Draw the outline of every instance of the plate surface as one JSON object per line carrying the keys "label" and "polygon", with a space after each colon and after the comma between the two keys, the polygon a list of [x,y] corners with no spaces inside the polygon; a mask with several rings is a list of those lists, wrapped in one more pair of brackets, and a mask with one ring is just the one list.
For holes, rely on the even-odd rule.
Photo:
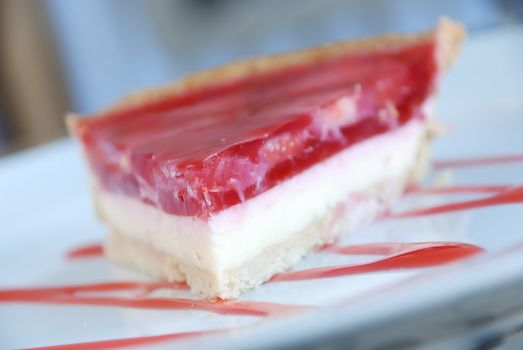
{"label": "plate surface", "polygon": [[[456,241],[474,243],[486,249],[487,253],[469,260],[438,268],[382,272],[311,281],[271,283],[244,295],[241,299],[293,304],[323,306],[317,310],[279,318],[221,315],[200,311],[172,311],[59,305],[19,304],[0,304],[0,348],[19,348],[222,328],[231,328],[252,325],[239,331],[157,345],[168,348],[195,346],[199,348],[256,348],[312,344],[342,345],[349,341],[361,348],[374,349],[391,342],[406,346],[424,342],[434,348],[444,348],[449,344],[480,344],[489,340],[488,335],[500,334],[517,342],[517,326],[523,323],[523,316],[517,312],[523,283],[523,205],[514,204],[413,219],[384,221],[344,239],[345,244],[393,241]],[[146,280],[144,276],[110,264],[102,258],[67,261],[63,255],[73,247],[104,240],[104,228],[94,219],[83,167],[77,150],[70,140],[63,140],[0,160],[0,289],[30,286],[42,286],[122,280]],[[523,28],[514,27],[476,34],[465,45],[461,58],[445,80],[439,102],[439,119],[449,123],[452,133],[434,142],[435,158],[442,159],[505,154],[523,154],[523,45]],[[523,184],[523,165],[518,163],[470,167],[432,174],[427,181],[451,181],[456,184]],[[358,263],[371,258],[317,253],[305,259],[297,268]],[[416,196],[408,199],[401,205],[421,206],[471,197],[470,196]],[[193,298],[186,290],[174,291],[176,297]],[[446,340],[436,340],[435,334],[446,334]],[[404,336],[417,326],[416,336]],[[487,321],[472,323],[483,316]]]}

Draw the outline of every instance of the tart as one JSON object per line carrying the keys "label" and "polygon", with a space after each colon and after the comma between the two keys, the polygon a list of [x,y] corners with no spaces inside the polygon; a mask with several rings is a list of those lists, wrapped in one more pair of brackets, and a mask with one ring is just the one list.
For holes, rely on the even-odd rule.
{"label": "tart", "polygon": [[269,280],[272,276],[291,267],[309,252],[371,222],[394,203],[421,175],[427,158],[426,146],[430,138],[432,105],[439,78],[455,57],[465,31],[460,24],[444,19],[431,31],[416,35],[389,35],[354,41],[341,42],[280,55],[247,59],[192,75],[172,84],[132,95],[107,110],[87,118],[71,115],[68,119],[69,129],[80,144],[88,166],[97,213],[111,232],[104,250],[110,259],[163,278],[186,281],[194,292],[209,298],[230,299]]}

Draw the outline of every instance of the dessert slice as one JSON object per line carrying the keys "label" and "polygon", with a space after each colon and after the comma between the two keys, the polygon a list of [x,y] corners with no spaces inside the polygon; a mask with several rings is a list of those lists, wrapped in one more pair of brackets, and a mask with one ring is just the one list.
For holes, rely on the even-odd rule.
{"label": "dessert slice", "polygon": [[244,60],[187,77],[178,83],[134,95],[106,111],[88,118],[69,118],[70,130],[81,143],[89,168],[97,212],[111,232],[105,251],[111,259],[170,280],[186,280],[193,291],[210,298],[234,298],[291,266],[310,251],[371,221],[401,195],[406,186],[417,179],[426,155],[424,151],[429,135],[431,103],[440,73],[453,60],[464,33],[461,25],[443,19],[434,30],[420,35],[402,36],[387,35],[365,40],[337,43],[288,54]]}

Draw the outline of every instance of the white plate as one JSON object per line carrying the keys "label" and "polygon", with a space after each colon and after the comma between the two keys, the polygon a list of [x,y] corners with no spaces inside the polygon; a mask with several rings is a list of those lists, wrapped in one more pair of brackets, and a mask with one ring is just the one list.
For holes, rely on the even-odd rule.
{"label": "white plate", "polygon": [[[0,348],[19,348],[249,325],[256,325],[239,332],[185,340],[158,346],[170,348],[193,346],[200,348],[235,348],[319,345],[342,346],[348,341],[360,348],[375,348],[391,342],[400,348],[430,342],[433,349],[451,344],[481,344],[492,340],[484,335],[512,335],[511,331],[523,318],[516,311],[521,299],[507,292],[523,290],[523,205],[510,205],[416,219],[382,222],[345,240],[351,242],[452,240],[475,243],[487,249],[489,253],[471,260],[439,268],[358,275],[314,281],[273,283],[246,294],[241,299],[325,306],[319,310],[282,318],[261,320],[255,317],[219,315],[201,311],[168,311],[28,304],[0,304]],[[84,171],[77,151],[70,141],[64,140],[4,159],[0,163],[0,288],[84,283],[128,279],[145,279],[140,275],[111,265],[103,259],[65,261],[64,253],[72,247],[104,239],[104,229],[95,219],[91,209]],[[509,28],[478,34],[467,43],[462,56],[442,87],[439,115],[454,126],[454,133],[435,142],[435,153],[439,159],[509,153],[523,154],[523,63],[522,28]],[[456,170],[454,180],[458,184],[517,184],[523,182],[523,163],[476,167]],[[360,262],[361,258],[318,253],[305,259],[298,267]],[[186,291],[176,291],[174,296],[191,297]],[[467,327],[455,320],[467,321]]]}

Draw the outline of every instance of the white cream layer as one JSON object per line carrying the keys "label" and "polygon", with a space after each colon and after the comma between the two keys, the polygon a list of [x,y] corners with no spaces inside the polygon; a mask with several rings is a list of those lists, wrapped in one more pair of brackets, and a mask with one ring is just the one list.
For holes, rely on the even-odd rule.
{"label": "white cream layer", "polygon": [[169,214],[133,198],[115,194],[96,188],[97,208],[110,227],[122,235],[129,235],[175,257],[178,261],[215,273],[239,267],[260,254],[268,247],[284,242],[307,227],[312,221],[332,211],[350,196],[364,193],[385,179],[396,179],[405,177],[414,166],[419,148],[425,133],[426,122],[412,121],[396,131],[372,138],[347,149],[293,177],[256,197],[222,211],[206,220]]}

